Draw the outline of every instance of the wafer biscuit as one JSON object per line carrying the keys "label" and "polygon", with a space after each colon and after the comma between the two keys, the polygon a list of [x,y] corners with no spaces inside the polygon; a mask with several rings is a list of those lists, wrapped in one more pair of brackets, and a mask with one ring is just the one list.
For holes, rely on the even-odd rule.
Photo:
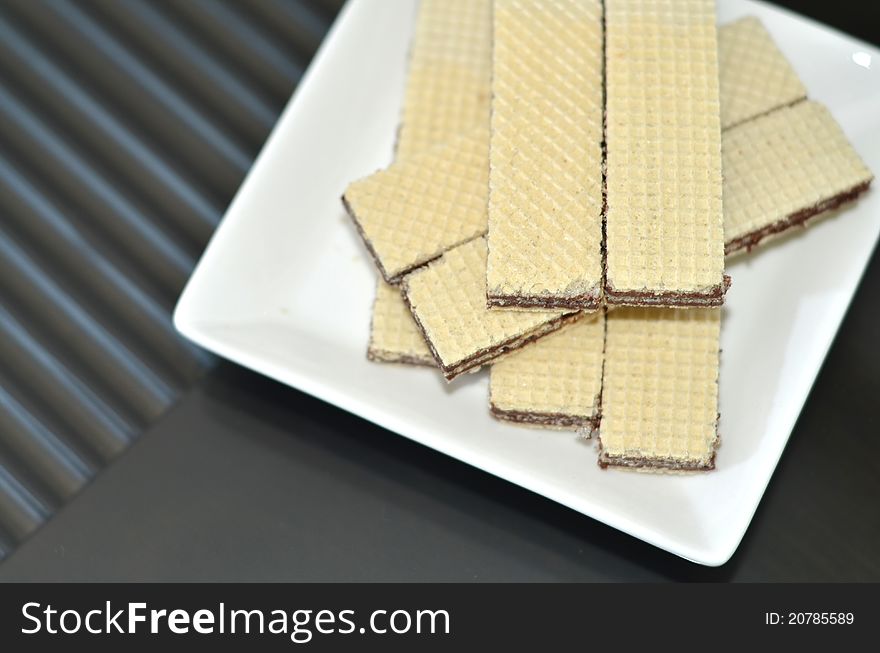
{"label": "wafer biscuit", "polygon": [[491,0],[421,0],[411,51],[396,154],[398,160],[403,160],[443,143],[477,125],[488,122],[489,100],[489,81],[491,74]]}
{"label": "wafer biscuit", "polygon": [[[405,272],[425,264],[453,246],[485,233],[487,227],[486,203],[490,201],[485,177],[489,169],[487,131],[480,126],[350,185],[343,199],[386,281],[397,283]],[[562,279],[572,270],[593,270],[589,275],[581,275],[581,282],[599,269],[599,222],[573,220],[557,211],[561,195],[555,192],[545,195],[547,212],[559,217],[556,223],[519,221],[514,230],[496,223],[495,236],[491,236],[489,275],[515,264],[505,261],[519,261],[517,267],[530,263],[529,280],[540,279],[543,271]],[[784,58],[778,60],[773,55],[772,42],[768,45],[762,40],[760,23],[744,20],[719,29],[721,41],[733,45],[725,49],[728,57],[739,56],[742,44],[756,42],[764,54],[761,57],[742,57],[742,61],[723,61],[722,64],[733,81],[766,69],[768,73],[785,79],[786,72],[794,75]],[[489,303],[494,305],[533,306],[571,305],[591,306],[598,302],[597,290],[591,284],[578,282],[566,286],[568,290],[557,297],[542,289],[543,281],[507,300],[508,296],[494,292],[489,279]],[[540,189],[556,185],[573,177],[557,174],[554,164],[533,166],[528,176],[537,179],[543,174],[546,182],[533,187],[532,178],[507,188],[534,198]],[[755,112],[765,112],[788,100],[789,95],[778,96],[769,88],[765,95],[753,96],[747,105]],[[586,197],[597,200],[596,186],[600,179],[584,179],[583,189],[592,187],[590,192],[568,189],[575,202]],[[737,82],[722,86],[722,106],[735,101],[731,94],[744,92]],[[577,106],[588,104],[581,96],[590,95],[589,89],[578,84],[572,94]],[[579,132],[600,139],[599,125],[586,123]],[[511,167],[522,167],[517,157],[511,157]],[[544,241],[548,245],[543,252],[535,247]],[[499,195],[495,193],[495,208],[499,208]],[[430,122],[431,111],[426,110],[427,121]]]}
{"label": "wafer biscuit", "polygon": [[607,185],[605,294],[608,304],[699,306],[722,304],[725,288],[723,254],[721,151],[717,49],[714,4],[711,0],[610,0],[606,1],[606,101]]}
{"label": "wafer biscuit", "polygon": [[342,196],[344,205],[386,281],[397,284],[403,274],[439,256],[443,251],[485,232],[488,185],[487,157],[491,63],[491,0],[424,0],[420,6],[411,55],[395,163],[387,169],[351,184]]}
{"label": "wafer biscuit", "polygon": [[[868,186],[871,176],[824,107],[813,102],[803,102],[759,117],[725,132],[724,144],[725,170],[725,227],[728,234],[738,229],[742,236],[728,240],[730,253],[736,252],[738,247],[756,246],[775,234],[823,211],[840,205]],[[549,338],[509,357],[505,362],[511,365],[527,352],[533,361],[518,372],[525,378],[535,374],[559,374],[567,366],[588,365],[597,354],[578,345],[569,329],[554,336],[553,349],[546,348]],[[507,411],[527,410],[528,399],[520,399],[518,407],[515,400],[508,402]],[[593,400],[593,390],[588,388],[575,400],[584,406]],[[568,351],[568,358],[559,358],[557,351]],[[574,420],[578,415],[563,415],[562,419]],[[651,374],[666,374],[665,370],[657,368]]]}
{"label": "wafer biscuit", "polygon": [[725,179],[724,184],[724,219],[726,251],[730,253],[743,249],[751,249],[761,241],[784,232],[853,199],[868,188],[873,177],[827,109],[817,102],[807,101],[768,114],[733,128],[725,133],[724,150]]}
{"label": "wafer biscuit", "polygon": [[768,32],[757,18],[749,16],[719,28],[718,33],[721,128],[725,129],[782,106],[793,104],[806,98],[807,91],[791,65],[776,45]]}
{"label": "wafer biscuit", "polygon": [[488,195],[488,169],[486,162],[488,147],[488,125],[470,130],[466,135],[454,137],[446,143],[398,162],[386,169],[351,184],[345,191],[343,202],[386,281],[397,284],[404,274],[438,257],[445,251],[461,243],[484,234],[486,229],[486,206]]}
{"label": "wafer biscuit", "polygon": [[[408,76],[396,148],[397,159],[402,160],[441,145],[481,123],[485,123],[489,105],[491,6],[491,0],[422,0],[410,54]],[[381,281],[377,285],[367,356],[372,361],[434,365],[433,359],[398,290]]]}
{"label": "wafer biscuit", "polygon": [[674,471],[713,470],[717,443],[720,312],[719,308],[684,310],[661,308],[622,308],[607,312],[605,354],[601,408],[602,419],[599,431],[599,463],[601,467],[611,466]]}
{"label": "wafer biscuit", "polygon": [[605,312],[592,316],[588,316],[517,351],[492,365],[490,377],[490,410],[495,417],[507,421],[556,428],[586,428],[591,431],[598,427],[602,374]]}
{"label": "wafer biscuit", "polygon": [[367,358],[371,361],[435,366],[434,360],[403,299],[399,288],[386,283],[380,279],[377,284],[372,316],[370,337]]}
{"label": "wafer biscuit", "polygon": [[405,277],[402,283],[405,298],[436,361],[447,380],[487,363],[577,319],[581,314],[558,311],[539,312],[491,311],[487,309],[485,299],[486,242],[483,237],[448,251],[443,257]]}
{"label": "wafer biscuit", "polygon": [[603,57],[602,7],[600,0],[560,0],[550,3],[537,0],[495,0],[494,13],[491,142],[489,175],[487,296],[489,305],[525,308],[597,308],[601,299],[601,285]]}

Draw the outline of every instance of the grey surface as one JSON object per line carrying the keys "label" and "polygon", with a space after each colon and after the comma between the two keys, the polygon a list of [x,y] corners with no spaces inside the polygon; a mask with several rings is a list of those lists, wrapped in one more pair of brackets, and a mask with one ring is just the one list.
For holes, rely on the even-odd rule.
{"label": "grey surface", "polygon": [[[221,364],[166,417],[1,567],[0,580],[51,579],[76,580],[737,580],[880,580],[880,520],[875,502],[880,493],[880,444],[874,412],[880,363],[873,347],[863,345],[876,330],[876,309],[865,301],[855,304],[741,548],[730,564],[718,569],[701,569],[533,494],[471,468],[300,393],[230,364]],[[876,262],[861,293],[880,286]]]}
{"label": "grey surface", "polygon": [[197,258],[341,3],[297,0],[157,2],[146,0],[1,0],[0,5],[0,559],[37,528],[166,411],[197,380],[214,359],[177,336],[169,313]]}
{"label": "grey surface", "polygon": [[[223,365],[85,492],[0,569],[0,579],[56,579],[459,580],[544,580],[627,577],[649,579],[662,576],[644,563],[663,556],[626,536],[614,536],[601,547],[589,540],[597,525],[560,507],[388,433],[381,429],[230,365]],[[687,573],[689,564],[674,565]]]}
{"label": "grey surface", "polygon": [[[696,567],[582,516],[287,388],[224,362],[193,386],[206,361],[168,335],[168,314],[177,290],[332,16],[334,1],[98,0],[87,2],[0,0],[0,25],[13,25],[0,37],[0,260],[0,445],[0,557],[40,525],[149,424],[147,432],[0,566],[0,580],[254,579],[293,580],[880,580],[880,421],[877,416],[880,267],[876,255],[739,553],[720,570]],[[821,19],[875,41],[866,31],[877,24],[874,3],[814,3],[807,7]],[[95,336],[104,330],[138,354],[114,359],[155,369],[158,381],[117,368]],[[157,416],[179,395],[183,399],[160,421]],[[124,130],[107,131],[114,119]]]}

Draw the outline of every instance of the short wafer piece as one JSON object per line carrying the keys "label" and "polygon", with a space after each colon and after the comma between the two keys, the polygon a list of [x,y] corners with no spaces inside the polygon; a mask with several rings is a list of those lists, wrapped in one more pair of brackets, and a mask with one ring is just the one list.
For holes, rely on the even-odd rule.
{"label": "short wafer piece", "polygon": [[439,259],[405,277],[402,283],[405,298],[434,357],[446,379],[450,380],[463,373],[480,367],[578,318],[582,314],[557,311],[540,312],[510,311],[491,311],[486,307],[485,292],[486,238],[480,238],[448,251]]}
{"label": "short wafer piece", "polygon": [[873,177],[827,109],[819,103],[806,101],[773,112],[734,127],[725,133],[724,146],[725,179],[724,184],[724,211],[725,247],[728,253],[752,248],[762,241],[785,232],[854,199],[868,189]]}
{"label": "short wafer piece", "polygon": [[434,366],[435,362],[402,297],[400,289],[387,283],[380,279],[377,284],[372,317],[370,337],[367,356],[370,361]]}
{"label": "short wafer piece", "polygon": [[601,241],[602,237],[603,41],[601,0],[495,0],[494,13],[491,143],[489,173],[487,299],[490,306],[526,308],[597,308],[601,300],[602,278]]}
{"label": "short wafer piece", "polygon": [[683,310],[660,308],[623,308],[607,312],[605,354],[601,408],[602,418],[599,430],[599,464],[603,467],[614,466],[652,470],[689,471],[714,469],[717,443],[719,350],[721,314],[718,308]]}
{"label": "short wafer piece", "polygon": [[592,431],[599,427],[599,403],[601,390],[605,318],[604,312],[592,316],[587,316],[493,364],[490,373],[490,409],[494,417],[510,422],[556,428],[584,428]]}
{"label": "short wafer piece", "polygon": [[351,184],[343,194],[343,203],[356,224],[360,234],[386,281],[397,284],[404,274],[440,256],[444,251],[486,233],[486,206],[488,199],[488,125],[470,130],[466,135],[454,137],[446,143],[399,161],[384,170]]}
{"label": "short wafer piece", "polygon": [[421,3],[412,48],[395,163],[387,169],[352,183],[343,194],[343,203],[386,282],[398,283],[402,275],[436,257],[449,248],[485,232],[488,185],[487,157],[491,63],[491,0],[425,0]]}
{"label": "short wafer piece", "polygon": [[719,28],[718,33],[721,128],[725,129],[777,108],[795,103],[806,98],[807,90],[790,64],[776,45],[768,32],[757,18],[749,16]]}
{"label": "short wafer piece", "polygon": [[608,304],[683,306],[721,305],[725,291],[719,91],[714,1],[710,0],[606,0],[606,122],[607,166],[606,257],[605,293]]}
{"label": "short wafer piece", "polygon": [[397,160],[403,160],[427,150],[488,121],[489,101],[489,82],[491,74],[491,0],[421,0],[411,51],[396,154]]}

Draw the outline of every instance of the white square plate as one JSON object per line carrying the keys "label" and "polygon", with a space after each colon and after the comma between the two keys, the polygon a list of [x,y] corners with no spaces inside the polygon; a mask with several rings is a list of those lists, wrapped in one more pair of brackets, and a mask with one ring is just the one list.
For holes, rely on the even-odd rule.
{"label": "white square plate", "polygon": [[[707,565],[721,565],[734,553],[753,515],[870,256],[880,230],[880,194],[873,191],[846,212],[730,265],[733,280],[723,320],[721,388],[721,444],[715,472],[688,476],[661,476],[599,470],[593,445],[569,433],[527,429],[500,424],[488,415],[486,372],[445,384],[436,370],[368,363],[365,355],[376,273],[338,199],[348,183],[390,163],[417,4],[414,0],[351,0],[345,7],[224,218],[181,297],[174,316],[177,329],[203,347],[449,455],[536,492],[680,556]],[[720,23],[748,14],[759,16],[800,73],[812,97],[828,105],[872,170],[880,169],[880,53],[869,46],[794,15],[746,0],[721,0]]]}

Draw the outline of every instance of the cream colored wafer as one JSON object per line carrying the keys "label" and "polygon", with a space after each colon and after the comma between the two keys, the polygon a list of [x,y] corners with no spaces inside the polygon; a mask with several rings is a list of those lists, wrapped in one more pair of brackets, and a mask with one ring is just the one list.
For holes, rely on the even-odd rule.
{"label": "cream colored wafer", "polygon": [[[402,160],[441,145],[479,124],[487,122],[489,103],[489,80],[491,73],[491,0],[422,0],[410,54],[407,83],[396,149],[397,160]],[[421,364],[435,364],[399,292],[380,280],[373,308],[368,357],[375,361]]]}
{"label": "cream colored wafer", "polygon": [[620,308],[607,314],[601,424],[599,431],[599,465],[673,471],[707,470],[713,468],[717,443],[720,309]]}
{"label": "cream colored wafer", "polygon": [[[422,0],[414,36],[395,165],[350,185],[343,196],[344,204],[386,281],[397,284],[402,274],[434,258],[447,249],[485,232],[488,177],[487,163],[491,53],[491,0]],[[464,136],[473,133],[473,140]]]}
{"label": "cream colored wafer", "polygon": [[430,261],[456,245],[484,234],[486,229],[486,206],[488,195],[488,125],[470,130],[467,135],[455,137],[446,143],[398,162],[386,169],[349,185],[343,197],[344,206],[352,217],[383,276],[388,282],[397,283],[402,275]]}
{"label": "cream colored wafer", "polygon": [[[733,128],[724,135],[725,179],[725,225],[727,234],[739,233],[738,237],[729,236],[728,246],[731,253],[748,246],[754,246],[798,223],[852,198],[854,194],[866,188],[872,177],[825,108],[813,102],[803,102],[757,118]],[[570,329],[553,336],[553,348],[545,351],[549,338],[509,357],[505,362],[510,367],[528,352],[533,362],[520,371],[520,375],[561,373],[565,366],[589,365],[596,353],[579,346]],[[526,398],[519,401],[509,401],[505,407],[509,411],[526,411],[530,405]],[[577,400],[582,405],[588,404],[594,395],[588,387]],[[663,368],[655,368],[651,374],[667,374]],[[557,351],[568,351],[568,358],[559,358]],[[679,328],[688,329],[690,325],[684,324]]]}
{"label": "cream colored wafer", "polygon": [[806,89],[794,70],[758,19],[750,16],[726,25],[718,30],[719,67],[721,127],[725,129],[777,108],[797,102],[807,97]]}
{"label": "cream colored wafer", "polygon": [[689,306],[717,305],[723,302],[724,280],[720,117],[715,13],[713,0],[607,0],[606,5],[607,166],[606,269],[605,294],[609,304]]}
{"label": "cream colored wafer", "polygon": [[596,308],[601,301],[602,273],[601,246],[602,229],[603,49],[602,8],[600,0],[495,0],[494,13],[491,142],[489,174],[487,296],[490,305],[526,308]]}
{"label": "cream colored wafer", "polygon": [[[477,127],[440,145],[354,183],[346,191],[344,200],[385,278],[396,283],[404,273],[426,263],[452,247],[486,232],[488,192],[486,181],[489,168],[487,130]],[[545,196],[547,212],[561,215],[554,231],[544,223],[533,224],[527,219],[517,225],[496,223],[495,237],[490,236],[490,275],[511,266],[504,261],[531,261],[534,272],[528,278],[541,278],[537,268],[557,271],[561,280],[571,270],[599,269],[599,248],[601,225],[597,222],[571,220],[556,212],[559,196],[555,191]],[[532,198],[544,187],[570,180],[548,163],[545,169],[538,165],[517,185],[519,190],[528,189],[543,174],[546,182],[530,188]],[[763,43],[754,33],[761,29],[747,20],[719,29],[722,41],[736,43],[752,40]],[[741,66],[738,62],[721,62],[732,79],[741,79],[758,68],[754,60],[746,58]],[[596,294],[586,289],[589,283],[576,283],[568,287],[567,300],[591,305]],[[768,89],[767,96],[753,97],[749,105],[755,111],[762,113],[776,107],[781,100]],[[533,291],[523,291],[523,297],[532,297],[532,301],[552,303],[553,299],[548,292],[533,287]],[[743,90],[734,83],[722,88],[722,105],[733,101],[729,95]],[[772,63],[773,57],[767,54],[767,69],[786,69],[786,61]],[[505,302],[492,290],[496,304],[528,305],[529,300]],[[555,253],[548,258],[533,248],[541,242]],[[580,193],[571,187],[570,191],[579,199],[596,197],[596,192]],[[581,131],[597,136],[598,125],[589,125]],[[584,188],[600,183],[600,179],[584,180]],[[738,48],[728,48],[728,56],[738,55]],[[574,105],[583,106],[587,101],[579,97]],[[511,169],[520,164],[511,157]],[[517,251],[529,252],[529,256],[518,256]],[[566,297],[560,296],[559,303],[566,304]],[[496,192],[495,207],[500,202]],[[585,158],[579,154],[574,161]],[[585,89],[579,95],[589,95]]]}
{"label": "cream colored wafer", "polygon": [[725,186],[724,222],[727,253],[755,246],[767,238],[777,235],[814,217],[853,199],[868,187],[873,177],[825,106],[812,101],[806,101],[768,114],[735,127],[725,133],[724,148]]}
{"label": "cream colored wafer", "polygon": [[605,316],[603,312],[591,316],[587,316],[555,333],[551,334],[492,365],[490,376],[490,410],[495,417],[512,422],[556,428],[588,428],[592,430],[598,426],[600,393],[601,389]]}
{"label": "cream colored wafer", "polygon": [[576,319],[581,314],[558,311],[544,312],[490,311],[486,306],[485,292],[486,240],[480,238],[450,250],[442,258],[406,276],[402,284],[405,297],[434,357],[447,380],[487,363],[519,347]]}
{"label": "cream colored wafer", "polygon": [[368,349],[368,358],[373,361],[435,366],[435,362],[404,301],[399,288],[386,283],[380,279],[377,283],[376,294],[373,309],[370,338]]}
{"label": "cream colored wafer", "polygon": [[[778,205],[767,200],[774,198],[777,187],[791,185],[777,181],[777,173],[769,172],[772,167],[756,161],[769,155],[775,160],[775,167],[785,171],[793,178],[800,178],[804,170],[811,170],[813,175],[823,170],[814,159],[804,165],[802,157],[782,152],[788,148],[777,149],[763,126],[766,118],[762,116],[747,137],[744,124],[723,135],[725,170],[725,199],[731,196],[730,183],[739,191],[735,202],[725,201],[726,226],[732,220],[728,210],[734,207],[744,215],[750,211],[764,211],[752,227],[758,229],[778,222],[785,212],[779,210]],[[492,369],[492,389],[494,396],[496,369],[504,367],[509,370],[519,363],[518,375],[523,378],[541,378],[564,374],[564,370],[573,366],[591,365],[602,345],[585,348],[579,342],[573,328],[567,328],[513,354]],[[789,104],[792,95],[775,93],[775,87],[766,87],[760,96],[755,96],[749,103],[750,111],[740,116],[746,121]],[[752,38],[747,33],[764,29],[753,19],[746,19],[721,28],[719,33],[722,43]],[[827,133],[831,118],[824,112],[825,128],[801,128],[797,136],[787,140],[801,151],[809,147],[812,131],[821,136]],[[517,396],[510,393],[504,409],[511,413],[530,413],[533,403],[527,392]],[[568,401],[576,405],[591,405],[596,391],[586,384],[580,386],[579,394]],[[832,139],[836,144],[831,150],[841,149],[845,154],[844,159],[852,163],[857,157],[839,136]],[[794,192],[782,193],[796,207],[811,199]],[[859,171],[852,177],[853,183],[870,180],[870,173],[857,164],[853,169]],[[739,91],[735,86],[722,84],[722,104]],[[573,412],[562,412],[559,418],[574,424],[580,414]],[[559,391],[547,397],[546,402],[561,404],[565,396]],[[833,191],[820,200],[813,198],[812,205],[814,209],[835,196]],[[725,64],[724,58],[733,56],[735,48],[721,48],[722,69]],[[816,111],[798,107],[783,110],[783,115]],[[765,63],[763,67],[784,68],[789,65],[783,58],[781,63]],[[812,181],[806,184],[807,189],[828,187],[822,182]],[[754,70],[761,66],[747,59],[741,64]],[[731,166],[728,160],[732,154],[738,157],[737,166]],[[782,125],[788,124],[788,118],[779,118]],[[793,161],[802,161],[791,168],[787,166]],[[737,146],[735,150],[728,148],[729,142]],[[757,158],[753,162],[748,159],[752,154]],[[834,157],[830,157],[831,165],[836,165]],[[846,168],[845,164],[829,170]],[[509,376],[507,384],[515,379]],[[763,57],[767,61],[773,58]]]}
{"label": "cream colored wafer", "polygon": [[489,82],[491,74],[491,0],[421,0],[411,52],[397,148],[397,160],[404,160],[488,121],[489,99]]}

